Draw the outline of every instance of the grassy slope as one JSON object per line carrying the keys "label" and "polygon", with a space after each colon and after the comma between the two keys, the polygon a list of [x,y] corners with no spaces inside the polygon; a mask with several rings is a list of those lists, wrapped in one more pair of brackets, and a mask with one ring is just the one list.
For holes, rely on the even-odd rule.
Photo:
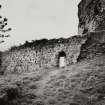
{"label": "grassy slope", "polygon": [[105,105],[105,56],[99,56],[101,57],[96,57],[93,59],[89,60],[85,60],[78,63],[65,68],[59,69],[56,68],[48,71],[47,70],[43,70],[43,72],[37,73],[28,73],[20,75],[15,75],[1,76],[0,79],[0,105]]}

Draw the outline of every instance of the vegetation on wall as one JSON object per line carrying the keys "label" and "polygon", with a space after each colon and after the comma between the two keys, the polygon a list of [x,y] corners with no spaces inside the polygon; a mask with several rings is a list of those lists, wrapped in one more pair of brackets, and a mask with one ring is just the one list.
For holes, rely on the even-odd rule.
{"label": "vegetation on wall", "polygon": [[31,42],[27,41],[25,41],[25,43],[21,45],[20,43],[20,46],[12,46],[10,50],[21,49],[26,48],[35,47],[40,48],[47,45],[53,45],[60,42],[61,43],[65,42],[64,41],[64,39],[62,38],[58,39],[53,39],[49,40],[47,39],[33,40]]}
{"label": "vegetation on wall", "polygon": [[45,46],[55,47],[53,46],[56,45],[60,43],[65,44],[63,43],[68,43],[75,42],[73,43],[77,42],[75,43],[81,43],[81,39],[84,39],[85,37],[78,35],[79,36],[74,36],[67,38],[51,39],[50,40],[43,38],[45,39],[35,40],[30,41],[32,42],[27,41],[26,40],[24,44],[20,44],[19,46],[12,46],[10,49],[10,51],[19,49],[30,48],[39,48],[39,49]]}

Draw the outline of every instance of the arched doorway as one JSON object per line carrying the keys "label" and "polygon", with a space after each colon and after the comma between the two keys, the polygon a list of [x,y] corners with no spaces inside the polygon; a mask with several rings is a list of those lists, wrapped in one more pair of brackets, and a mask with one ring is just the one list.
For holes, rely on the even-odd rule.
{"label": "arched doorway", "polygon": [[62,52],[59,52],[58,59],[58,66],[61,68],[66,66],[66,55],[64,51],[60,51]]}

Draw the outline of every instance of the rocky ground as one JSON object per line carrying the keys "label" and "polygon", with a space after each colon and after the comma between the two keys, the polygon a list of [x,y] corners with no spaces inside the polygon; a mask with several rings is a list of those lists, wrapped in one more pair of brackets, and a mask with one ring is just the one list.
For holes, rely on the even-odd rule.
{"label": "rocky ground", "polygon": [[105,105],[105,56],[103,55],[99,56],[98,56],[91,59],[87,59],[80,62],[74,65],[69,66],[65,68],[59,69],[56,68],[48,70],[43,70],[43,72],[39,72],[35,73],[36,72],[31,73],[27,73],[19,75],[15,75],[11,74],[7,75],[2,75],[0,78],[0,105]]}

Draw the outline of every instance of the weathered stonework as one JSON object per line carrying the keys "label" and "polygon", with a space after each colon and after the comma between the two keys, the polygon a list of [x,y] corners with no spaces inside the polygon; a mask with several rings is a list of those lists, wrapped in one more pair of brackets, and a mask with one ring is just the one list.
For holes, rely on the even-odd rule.
{"label": "weathered stonework", "polygon": [[95,56],[99,56],[100,55],[105,54],[105,31],[100,31],[102,32],[92,32],[85,34],[87,35],[79,36],[74,36],[70,38],[66,39],[58,39],[48,40],[43,43],[41,41],[38,45],[27,47],[26,45],[24,48],[18,47],[15,49],[10,50],[3,53],[2,54],[1,65],[0,72],[2,72],[6,74],[13,73],[18,73],[31,72],[39,70],[47,69],[51,68],[60,67],[58,66],[59,62],[59,56],[60,52],[64,51],[66,58],[66,64],[67,66],[78,62],[84,59],[91,59]]}
{"label": "weathered stonework", "polygon": [[95,57],[93,56],[98,56],[101,54],[105,54],[105,30],[104,32],[105,26],[105,0],[82,0],[78,6],[79,10],[78,14],[79,18],[79,34],[83,34],[81,36],[79,35],[75,36],[65,39],[64,38],[48,40],[47,39],[39,40],[30,43],[28,42],[25,44],[11,49],[11,50],[1,53],[0,54],[0,73],[6,73],[4,74],[15,73],[30,72],[35,71],[40,69],[41,70],[49,68],[59,67],[59,56],[61,52],[63,52],[65,56],[67,66],[75,63],[80,61],[84,59],[89,59]]}
{"label": "weathered stonework", "polygon": [[30,48],[28,47],[26,47],[22,49],[17,47],[17,49],[8,51],[3,54],[2,59],[2,71],[6,73],[13,73],[30,72],[35,71],[41,69],[47,68],[58,67],[58,57],[60,52],[63,51],[65,52],[66,56],[66,64],[69,65],[73,63],[77,62],[77,59],[80,53],[80,50],[81,46],[85,41],[86,40],[85,37],[77,36],[73,36],[73,37],[66,39],[56,39],[47,41],[47,44],[44,45],[39,47],[38,46]]}
{"label": "weathered stonework", "polygon": [[100,31],[102,32],[93,32],[87,33],[87,36],[86,34],[87,39],[84,44],[81,45],[80,55],[79,56],[77,60],[78,62],[84,59],[91,59],[95,57],[96,56],[104,55],[105,53],[105,31]]}
{"label": "weathered stonework", "polygon": [[78,13],[79,21],[78,32],[79,34],[83,34],[88,32],[92,32],[105,30],[105,0],[81,0],[80,4],[78,6]]}

